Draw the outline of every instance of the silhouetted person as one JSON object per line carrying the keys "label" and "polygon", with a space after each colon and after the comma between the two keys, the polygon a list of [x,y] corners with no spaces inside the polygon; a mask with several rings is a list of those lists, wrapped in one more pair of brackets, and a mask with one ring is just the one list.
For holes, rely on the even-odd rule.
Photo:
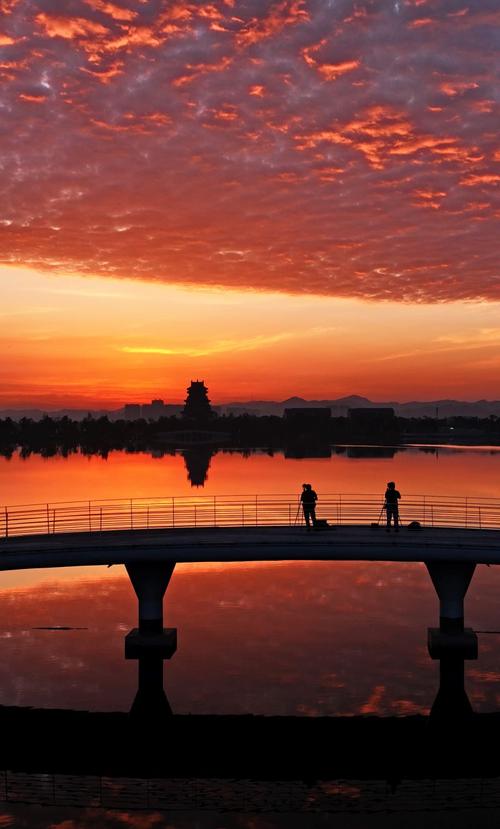
{"label": "silhouetted person", "polygon": [[303,491],[300,500],[302,504],[305,521],[308,531],[316,522],[315,508],[318,497],[316,492],[312,488],[311,484],[303,483]]}
{"label": "silhouetted person", "polygon": [[395,533],[399,531],[399,507],[398,502],[401,497],[400,492],[396,490],[394,482],[388,482],[385,494],[385,506],[387,517],[387,527],[386,531],[390,533],[391,523],[391,518],[393,521]]}

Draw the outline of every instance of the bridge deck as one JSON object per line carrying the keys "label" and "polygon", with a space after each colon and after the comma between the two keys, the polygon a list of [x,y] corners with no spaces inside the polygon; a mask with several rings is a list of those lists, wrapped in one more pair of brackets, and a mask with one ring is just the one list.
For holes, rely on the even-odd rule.
{"label": "bridge deck", "polygon": [[500,564],[500,532],[493,530],[438,528],[426,528],[418,533],[403,529],[398,533],[387,534],[383,527],[345,526],[307,533],[303,527],[251,527],[145,530],[128,530],[48,535],[21,536],[0,540],[0,570],[89,565],[122,564],[134,561],[159,560],[182,562],[222,562],[290,560],[375,561],[466,561],[489,564]]}

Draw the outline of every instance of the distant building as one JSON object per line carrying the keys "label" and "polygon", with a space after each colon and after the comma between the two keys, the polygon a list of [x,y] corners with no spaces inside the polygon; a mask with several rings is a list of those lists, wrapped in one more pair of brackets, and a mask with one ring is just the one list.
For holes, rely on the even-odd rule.
{"label": "distant building", "polygon": [[123,412],[125,420],[133,420],[141,418],[141,406],[138,404],[125,404],[123,408]]}
{"label": "distant building", "polygon": [[285,408],[283,416],[287,421],[303,425],[301,424],[312,426],[315,424],[320,424],[325,425],[331,420],[331,408],[327,407],[298,407],[296,408]]}
{"label": "distant building", "polygon": [[156,420],[168,414],[168,410],[163,400],[161,399],[153,399],[150,404],[144,404],[142,407],[142,416],[146,419],[152,419]]}
{"label": "distant building", "polygon": [[318,457],[329,457],[330,451],[331,408],[327,407],[288,407],[284,409],[283,416],[285,427],[286,442],[285,457],[295,458]]}
{"label": "distant building", "polygon": [[241,406],[220,406],[218,409],[219,413],[229,416],[233,416],[237,417],[243,415],[258,416],[263,413],[257,409],[249,408]]}
{"label": "distant building", "polygon": [[377,423],[392,422],[395,417],[394,409],[389,407],[364,407],[360,408],[348,408],[348,418],[353,421],[366,424]]}
{"label": "distant building", "polygon": [[393,434],[398,432],[398,423],[395,414],[394,409],[390,407],[367,407],[365,408],[352,408],[348,409],[348,419],[351,428],[350,431],[353,436],[367,438],[380,436],[386,434]]}

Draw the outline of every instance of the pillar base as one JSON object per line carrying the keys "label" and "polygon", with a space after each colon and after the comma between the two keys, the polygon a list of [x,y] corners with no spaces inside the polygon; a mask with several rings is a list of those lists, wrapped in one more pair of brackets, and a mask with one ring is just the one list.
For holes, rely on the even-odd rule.
{"label": "pillar base", "polygon": [[162,659],[170,659],[176,651],[177,647],[177,628],[163,628],[162,632],[154,633],[142,632],[137,628],[133,628],[125,637],[125,659],[137,659],[147,657],[158,657]]}
{"label": "pillar base", "polygon": [[475,660],[478,656],[478,639],[472,628],[463,628],[463,630],[452,632],[444,631],[440,628],[428,628],[428,651],[431,658],[436,660],[449,656],[464,659]]}

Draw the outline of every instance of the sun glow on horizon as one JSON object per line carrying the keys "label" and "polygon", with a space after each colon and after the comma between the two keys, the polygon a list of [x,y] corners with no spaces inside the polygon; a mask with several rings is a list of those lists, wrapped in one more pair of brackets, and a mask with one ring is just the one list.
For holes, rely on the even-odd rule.
{"label": "sun glow on horizon", "polygon": [[459,397],[466,400],[496,395],[500,340],[498,303],[401,304],[263,292],[170,286],[153,282],[72,275],[57,275],[16,267],[0,269],[3,291],[1,344],[7,359],[3,361],[0,407],[109,407],[161,397],[168,402],[182,402],[189,379],[204,376],[214,403],[254,399],[283,399],[295,395],[313,399],[326,399],[356,393],[378,400]]}

